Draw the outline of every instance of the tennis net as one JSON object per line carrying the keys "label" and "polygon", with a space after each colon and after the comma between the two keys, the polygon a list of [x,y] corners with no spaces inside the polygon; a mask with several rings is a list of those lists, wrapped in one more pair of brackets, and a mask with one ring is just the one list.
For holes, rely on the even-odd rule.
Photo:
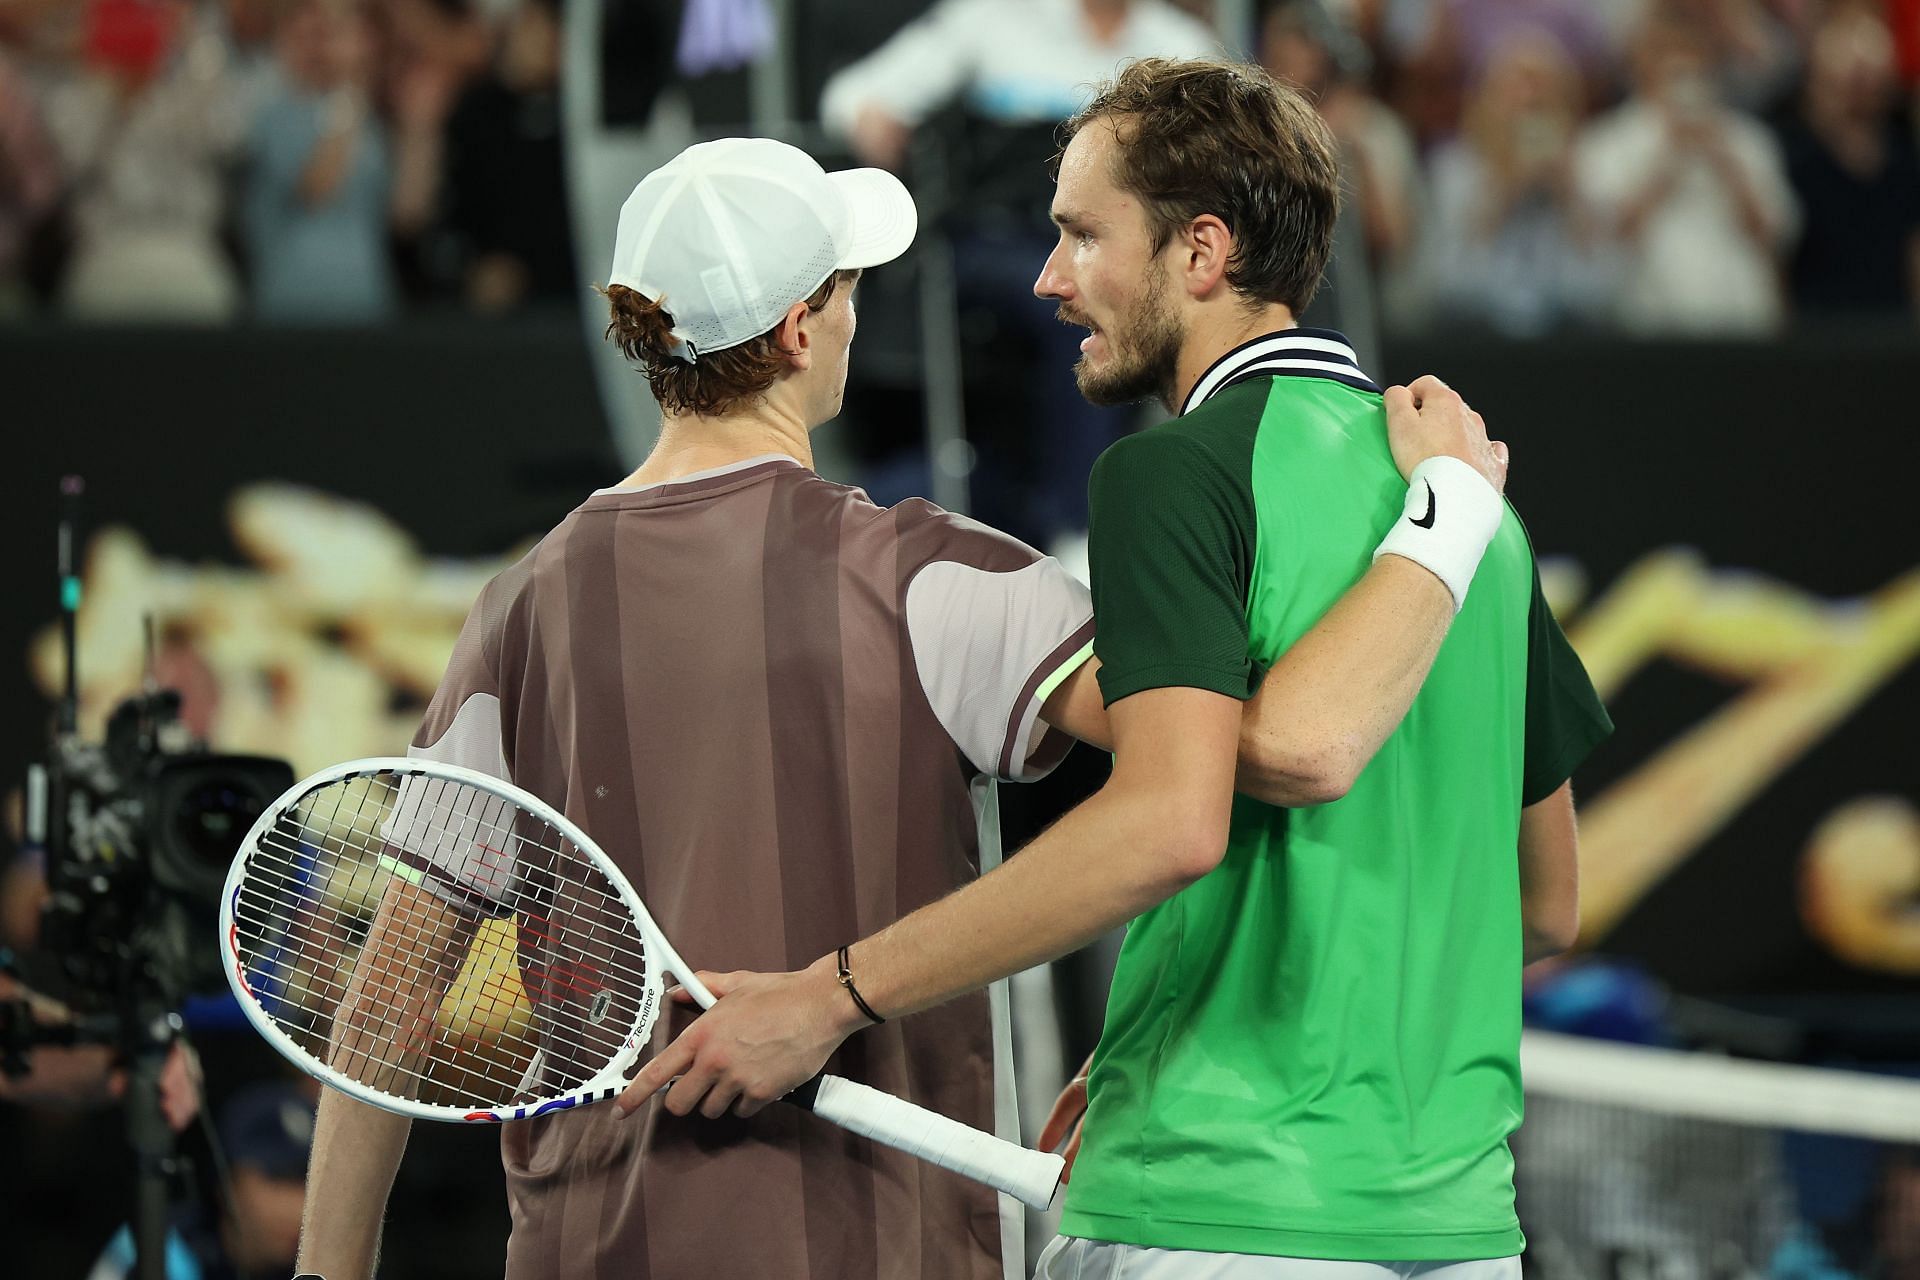
{"label": "tennis net", "polygon": [[1920,1280],[1920,1081],[1885,1075],[1737,1060],[1711,1054],[1621,1045],[1543,1032],[1528,1032],[1522,1050],[1527,1116],[1513,1142],[1520,1216],[1529,1241],[1526,1273],[1534,1280],[1735,1280],[1749,1276],[1787,1280]]}

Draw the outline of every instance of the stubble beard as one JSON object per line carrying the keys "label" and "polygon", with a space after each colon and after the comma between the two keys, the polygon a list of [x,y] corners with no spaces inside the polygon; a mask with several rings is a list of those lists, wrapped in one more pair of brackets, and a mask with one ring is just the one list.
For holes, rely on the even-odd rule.
{"label": "stubble beard", "polygon": [[1184,330],[1165,300],[1167,273],[1157,261],[1147,272],[1142,291],[1128,308],[1121,328],[1103,331],[1112,353],[1105,368],[1093,369],[1084,353],[1074,366],[1076,384],[1083,397],[1093,404],[1108,407],[1127,405],[1155,399],[1171,408],[1179,354],[1184,341]]}

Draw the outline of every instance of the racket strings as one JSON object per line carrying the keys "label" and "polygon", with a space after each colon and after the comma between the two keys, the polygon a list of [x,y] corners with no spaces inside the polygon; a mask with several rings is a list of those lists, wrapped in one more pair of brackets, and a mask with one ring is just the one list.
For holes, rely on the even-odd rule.
{"label": "racket strings", "polygon": [[331,782],[304,796],[252,849],[233,911],[238,947],[250,989],[270,1018],[307,1053],[362,1084],[414,1101],[495,1106],[554,1095],[587,1082],[623,1049],[648,996],[647,953],[642,935],[623,899],[589,857],[546,821],[488,792],[446,779],[385,774]]}

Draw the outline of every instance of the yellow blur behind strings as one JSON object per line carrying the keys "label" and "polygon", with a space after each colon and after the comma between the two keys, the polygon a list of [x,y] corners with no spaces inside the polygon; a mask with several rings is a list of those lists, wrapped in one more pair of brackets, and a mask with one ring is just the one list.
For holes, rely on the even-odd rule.
{"label": "yellow blur behind strings", "polygon": [[[295,984],[315,1017],[301,1037],[307,1050],[325,1060],[331,1012],[345,993],[359,958],[360,944],[393,876],[381,866],[382,829],[395,797],[390,783],[381,779],[358,779],[331,794],[324,814],[312,806],[299,812],[303,838],[316,848],[323,886],[304,919],[293,924],[305,970]],[[518,1081],[525,1075],[538,1048],[533,1009],[520,976],[515,917],[481,920],[465,956],[434,1016],[434,1040],[417,1094],[420,1102],[460,1106],[476,1099],[478,1079]]]}

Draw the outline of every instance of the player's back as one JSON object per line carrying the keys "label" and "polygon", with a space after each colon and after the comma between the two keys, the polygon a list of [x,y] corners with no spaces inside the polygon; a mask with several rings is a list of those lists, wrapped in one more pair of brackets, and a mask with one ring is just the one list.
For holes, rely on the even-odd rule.
{"label": "player's back", "polygon": [[[1035,560],[1030,549],[917,502],[886,510],[786,459],[767,459],[661,486],[596,493],[481,596],[417,744],[422,753],[482,752],[498,739],[498,768],[581,824],[610,853],[687,961],[707,970],[794,970],[954,889],[976,874],[978,847],[969,764],[927,696],[909,636],[907,597],[916,571],[946,559],[1009,572]],[[676,1118],[657,1106],[626,1122],[601,1106],[511,1125],[503,1141],[514,1220],[509,1276],[985,1277],[1002,1275],[1000,1209],[992,1192],[783,1107],[746,1119]],[[996,1045],[985,993],[850,1038],[827,1068],[989,1130],[996,1128]],[[655,1032],[659,1048],[694,1015],[682,1007]]]}
{"label": "player's back", "polygon": [[[1095,1071],[1087,1140],[1070,1194],[1066,1229],[1143,1245],[1326,1258],[1409,1260],[1506,1256],[1520,1251],[1506,1138],[1519,1119],[1518,1047],[1521,944],[1516,851],[1533,572],[1524,534],[1510,511],[1475,576],[1470,594],[1409,714],[1342,800],[1292,811],[1237,798],[1227,850],[1219,869],[1134,923],[1122,952]],[[1151,430],[1186,436],[1244,491],[1246,625],[1251,658],[1268,667],[1364,574],[1382,531],[1400,516],[1407,489],[1390,456],[1380,395],[1326,378],[1268,377],[1231,385],[1182,418]]]}

